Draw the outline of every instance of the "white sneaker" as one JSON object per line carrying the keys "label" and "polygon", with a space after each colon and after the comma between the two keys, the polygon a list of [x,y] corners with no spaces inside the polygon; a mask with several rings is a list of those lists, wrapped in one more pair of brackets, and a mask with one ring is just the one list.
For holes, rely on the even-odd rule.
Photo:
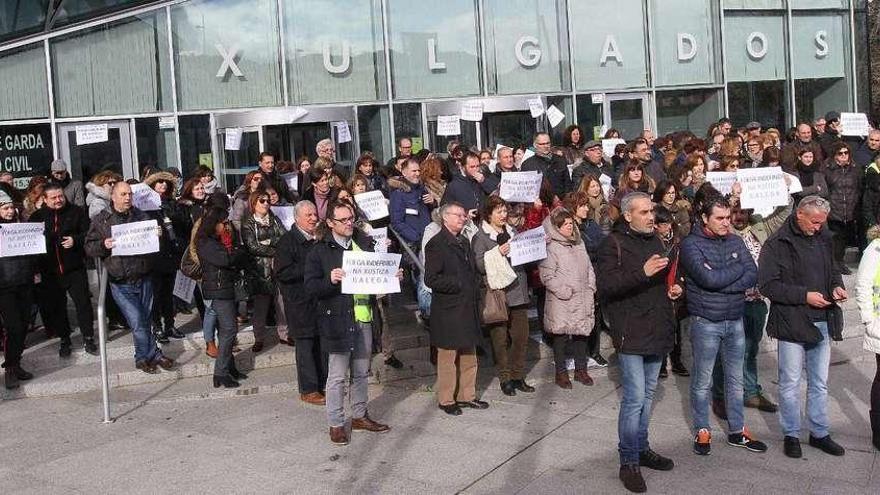
{"label": "white sneaker", "polygon": [[588,369],[597,369],[606,368],[608,364],[604,365],[603,365],[599,363],[594,359],[592,357],[588,358]]}

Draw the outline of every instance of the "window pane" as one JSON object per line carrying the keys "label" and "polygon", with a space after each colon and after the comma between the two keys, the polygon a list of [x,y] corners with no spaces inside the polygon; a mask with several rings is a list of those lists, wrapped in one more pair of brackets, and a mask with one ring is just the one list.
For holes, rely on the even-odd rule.
{"label": "window pane", "polygon": [[321,0],[285,0],[284,16],[288,77],[291,100],[300,104],[374,101],[386,98],[387,88],[384,63],[384,48],[381,12],[381,2],[377,0],[339,0],[332,2]]}
{"label": "window pane", "polygon": [[658,135],[683,130],[689,130],[698,135],[704,135],[711,124],[719,119],[721,115],[721,99],[717,90],[689,90],[685,91],[666,91],[657,93],[657,103]]}
{"label": "window pane", "polygon": [[849,7],[848,0],[788,0],[791,4],[792,9],[845,9]]}
{"label": "window pane", "polygon": [[785,9],[785,0],[726,0],[724,3],[724,9]]}
{"label": "window pane", "polygon": [[591,2],[578,1],[570,2],[573,29],[571,33],[576,84],[578,90],[641,88],[647,86],[648,80],[643,0],[617,0],[613,9],[604,9],[601,15],[597,15],[595,5]]}
{"label": "window pane", "polygon": [[728,12],[725,19],[725,55],[727,59],[727,81],[783,80],[786,78],[786,51],[784,31],[785,19],[783,14],[760,15]]}
{"label": "window pane", "polygon": [[142,118],[135,121],[139,176],[142,175],[144,169],[149,166],[154,168],[165,169],[178,166],[177,154],[174,129],[159,129],[159,118]]}
{"label": "window pane", "polygon": [[30,45],[22,49],[5,52],[0,52],[0,100],[0,120],[24,119],[29,118],[44,118],[49,116],[48,93],[44,49],[41,45]]}
{"label": "window pane", "polygon": [[198,0],[179,5],[172,9],[172,18],[179,107],[184,110],[268,106],[282,105],[280,59],[278,41],[277,5],[275,0]]}
{"label": "window pane", "polygon": [[44,27],[46,14],[49,0],[5,0],[0,3],[0,42],[33,33],[42,31]]}
{"label": "window pane", "polygon": [[629,140],[635,139],[645,128],[643,101],[640,97],[635,99],[625,99],[609,101],[609,108],[611,127],[618,130],[622,138]]}
{"label": "window pane", "polygon": [[796,13],[792,20],[792,39],[793,57],[796,62],[792,67],[795,90],[796,114],[798,120],[811,120],[832,110],[839,111],[849,109],[851,99],[849,77],[850,52],[848,15],[844,13],[836,14],[832,13],[819,15]]}
{"label": "window pane", "polygon": [[170,110],[172,106],[169,57],[166,20],[164,11],[136,17],[111,25],[105,25],[83,34],[78,34],[51,42],[56,113],[60,117],[125,114]]}
{"label": "window pane", "polygon": [[652,37],[656,59],[655,67],[656,85],[712,84],[716,79],[716,35],[715,28],[718,24],[717,13],[712,3],[718,0],[656,0],[652,2]]}
{"label": "window pane", "polygon": [[[394,113],[395,141],[405,137],[413,139],[413,146],[412,153],[416,153],[424,147],[422,127],[421,104],[417,103],[407,103],[405,104],[394,104]],[[396,156],[398,150],[395,147],[394,152]],[[362,149],[367,150],[363,145]]]}
{"label": "window pane", "polygon": [[37,124],[33,125],[0,126],[0,171],[13,173],[15,186],[20,189],[26,188],[31,177],[39,175],[47,175],[53,156],[51,124]]}
{"label": "window pane", "polygon": [[786,109],[788,102],[786,95],[787,84],[785,80],[777,81],[735,82],[728,83],[729,116],[735,127],[743,127],[748,123],[754,121],[761,123],[764,127],[774,127],[781,130],[787,128],[788,119]]}
{"label": "window pane", "polygon": [[485,28],[490,92],[500,94],[520,94],[530,92],[559,91],[569,89],[568,48],[565,9],[565,2],[561,0],[486,0]]}
{"label": "window pane", "polygon": [[211,147],[210,120],[208,115],[184,115],[178,117],[178,130],[180,142],[182,173],[185,178],[191,177],[200,164],[215,169]]}
{"label": "window pane", "polygon": [[434,9],[426,16],[424,3],[405,0],[388,0],[392,76],[395,98],[446,97],[476,95],[481,93],[477,16],[474,0],[448,0],[443,3],[442,8]]}
{"label": "window pane", "polygon": [[60,26],[92,18],[112,12],[135,6],[139,4],[145,4],[154,0],[63,0],[55,15],[53,22],[53,26]]}
{"label": "window pane", "polygon": [[603,105],[592,103],[591,95],[577,95],[578,125],[582,128],[588,139],[600,139],[603,137],[600,132],[603,121]]}
{"label": "window pane", "polygon": [[362,151],[371,151],[379,163],[384,166],[385,162],[391,158],[395,153],[390,147],[390,118],[387,106],[358,106],[358,118],[360,146]]}

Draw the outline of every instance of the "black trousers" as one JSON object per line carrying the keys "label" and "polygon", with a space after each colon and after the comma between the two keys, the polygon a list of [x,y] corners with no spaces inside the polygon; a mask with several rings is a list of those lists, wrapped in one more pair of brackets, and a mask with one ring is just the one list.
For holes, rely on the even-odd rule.
{"label": "black trousers", "polygon": [[855,220],[848,222],[829,220],[827,225],[833,234],[832,244],[833,258],[837,265],[842,265],[845,257],[845,251],[848,246],[860,246],[858,239],[858,222]]}
{"label": "black trousers", "polygon": [[173,297],[174,283],[176,276],[176,272],[168,273],[158,272],[154,271],[152,275],[154,296],[153,297],[153,305],[151,314],[154,327],[159,328],[163,321],[167,332],[174,324],[175,311]]}
{"label": "black trousers", "polygon": [[556,373],[567,372],[566,360],[569,352],[575,360],[575,370],[587,370],[588,357],[587,354],[587,343],[588,337],[579,335],[558,335],[554,334],[552,345],[554,353],[554,357]]}
{"label": "black trousers", "polygon": [[316,392],[324,393],[328,371],[328,354],[322,350],[319,336],[314,337],[296,338],[295,343],[296,367],[298,386],[300,394],[306,394]]}
{"label": "black trousers", "polygon": [[80,269],[62,275],[52,276],[44,276],[40,285],[40,296],[37,303],[40,307],[41,313],[46,319],[45,323],[62,341],[69,342],[72,331],[67,310],[67,296],[69,295],[74,304],[79,328],[83,338],[94,338],[94,315],[92,307],[87,274],[85,269]]}
{"label": "black trousers", "polygon": [[217,315],[217,326],[218,356],[216,357],[213,375],[219,377],[231,377],[230,372],[231,369],[236,369],[235,362],[232,350],[236,336],[238,331],[238,327],[235,319],[235,303],[234,299],[215,299],[212,303],[212,307]]}
{"label": "black trousers", "polygon": [[876,372],[872,383],[870,399],[871,410],[876,413],[880,413],[880,354],[875,354],[876,364]]}
{"label": "black trousers", "polygon": [[4,347],[5,351],[5,360],[3,367],[9,369],[19,366],[21,358],[25,345],[25,340],[33,302],[33,294],[32,285],[23,285],[15,287],[0,289],[0,312],[5,330],[6,339]]}

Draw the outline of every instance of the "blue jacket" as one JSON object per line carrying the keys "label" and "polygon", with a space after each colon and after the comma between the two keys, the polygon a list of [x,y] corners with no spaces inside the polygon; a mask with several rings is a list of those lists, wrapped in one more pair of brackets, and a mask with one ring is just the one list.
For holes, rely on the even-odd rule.
{"label": "blue jacket", "polygon": [[744,313],[745,290],[755,285],[757,281],[757,267],[743,240],[738,236],[731,233],[724,237],[711,237],[705,233],[702,222],[697,222],[689,235],[681,242],[681,261],[685,275],[687,295],[687,306],[690,314],[713,321],[734,320],[742,318]]}
{"label": "blue jacket", "polygon": [[392,228],[409,243],[420,243],[425,227],[431,223],[430,208],[422,200],[422,196],[428,193],[422,184],[412,184],[402,177],[388,179],[388,186],[390,193],[390,220]]}

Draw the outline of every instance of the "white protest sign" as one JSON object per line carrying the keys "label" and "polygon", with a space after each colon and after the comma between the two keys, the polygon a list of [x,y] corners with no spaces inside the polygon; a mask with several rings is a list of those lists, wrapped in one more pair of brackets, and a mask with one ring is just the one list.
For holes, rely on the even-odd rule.
{"label": "white protest sign", "polygon": [[397,274],[401,258],[400,254],[375,253],[359,251],[345,251],[343,254],[342,267],[344,274],[340,290],[344,294],[359,294],[363,295],[400,293],[400,283]]}
{"label": "white protest sign", "polygon": [[224,150],[237,151],[240,149],[242,136],[242,128],[227,128],[225,134],[225,141]]}
{"label": "white protest sign", "polygon": [[599,176],[599,181],[606,199],[611,197],[614,190],[612,184],[612,179],[607,175],[603,173]]}
{"label": "white protest sign", "polygon": [[533,203],[538,198],[543,177],[542,174],[532,171],[530,172],[505,172],[501,174],[500,190],[499,196],[506,201],[513,202]]}
{"label": "white protest sign", "polygon": [[613,138],[611,139],[602,139],[603,156],[604,155],[609,158],[614,156],[615,147],[619,144],[625,144],[625,140],[618,138]]}
{"label": "white protest sign", "polygon": [[283,225],[285,229],[289,231],[294,223],[295,216],[294,215],[294,206],[271,206],[270,208],[273,213]]}
{"label": "white protest sign", "polygon": [[592,94],[591,95],[591,103],[594,104],[600,104],[604,103],[605,99],[605,94],[603,93],[594,93]]}
{"label": "white protest sign", "polygon": [[564,120],[565,116],[555,105],[551,105],[546,111],[547,116],[552,128],[555,127]]}
{"label": "white protest sign", "polygon": [[530,113],[532,118],[536,118],[540,116],[545,112],[542,100],[539,96],[538,98],[528,99],[527,103],[529,107]]}
{"label": "white protest sign", "polygon": [[798,176],[786,173],[785,174],[789,179],[789,183],[788,190],[789,194],[795,194],[803,191],[803,188]]}
{"label": "white protest sign", "polygon": [[381,228],[374,228],[369,231],[368,235],[375,240],[374,248],[375,253],[387,253],[387,246],[388,236],[387,227]]}
{"label": "white protest sign", "polygon": [[178,270],[176,274],[174,285],[173,295],[188,303],[192,303],[196,281],[184,275],[182,271]]}
{"label": "white protest sign", "polygon": [[866,114],[862,113],[852,113],[842,112],[840,119],[841,129],[840,134],[847,136],[867,136],[871,129],[871,127]]}
{"label": "white protest sign", "polygon": [[738,169],[737,174],[737,180],[743,189],[740,198],[741,207],[745,209],[767,210],[778,206],[787,205],[789,196],[788,188],[785,182],[783,173],[780,167],[767,167],[763,168]]}
{"label": "white protest sign", "polygon": [[535,155],[534,151],[530,149],[526,149],[522,157],[521,163],[527,161],[530,157],[535,156]]}
{"label": "white protest sign", "polygon": [[337,143],[344,143],[351,142],[352,138],[349,126],[347,121],[339,121],[332,124],[336,127],[337,133]]}
{"label": "white protest sign", "polygon": [[355,194],[354,198],[358,206],[367,218],[367,220],[372,221],[384,218],[389,216],[388,206],[385,198],[381,191],[376,190],[363,193]]}
{"label": "white protest sign", "polygon": [[112,256],[124,256],[148,254],[158,252],[160,248],[159,244],[158,225],[156,220],[147,220],[143,221],[115,225],[111,226],[111,236],[113,240]]}
{"label": "white protest sign", "polygon": [[541,260],[547,257],[546,244],[546,234],[543,227],[538,227],[515,235],[510,242],[510,257],[512,266],[517,266],[531,262]]}
{"label": "white protest sign", "polygon": [[290,172],[292,173],[282,174],[280,177],[286,184],[288,188],[291,192],[298,192],[298,172]]}
{"label": "white protest sign", "polygon": [[175,117],[171,116],[172,117],[159,117],[159,121],[158,123],[159,129],[173,129],[176,125],[176,121]]}
{"label": "white protest sign", "polygon": [[39,254],[46,254],[46,243],[44,235],[44,222],[35,223],[9,223],[0,225],[0,257],[6,257]]}
{"label": "white protest sign", "polygon": [[472,121],[481,121],[483,117],[483,104],[479,101],[469,101],[463,103],[460,110],[461,114],[461,120]]}
{"label": "white protest sign", "polygon": [[437,136],[452,136],[461,134],[460,119],[458,115],[451,115],[447,116],[437,116]]}
{"label": "white protest sign", "polygon": [[95,124],[93,125],[78,125],[75,127],[76,137],[76,144],[79,145],[104,142],[108,141],[108,124]]}
{"label": "white protest sign", "polygon": [[737,179],[737,172],[723,172],[711,171],[706,173],[706,182],[709,182],[716,190],[725,195],[732,193],[732,188]]}
{"label": "white protest sign", "polygon": [[131,185],[132,195],[132,205],[137,208],[143,211],[155,211],[161,209],[161,195],[146,184],[142,183]]}

